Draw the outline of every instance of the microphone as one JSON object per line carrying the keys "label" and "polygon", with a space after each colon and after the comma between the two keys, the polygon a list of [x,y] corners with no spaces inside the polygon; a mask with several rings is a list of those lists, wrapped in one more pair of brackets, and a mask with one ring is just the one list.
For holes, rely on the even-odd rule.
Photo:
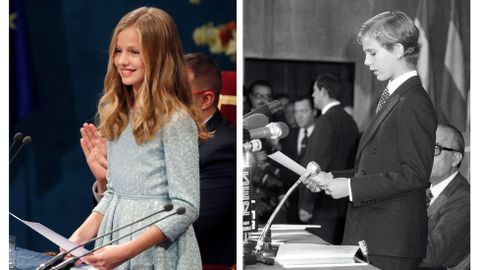
{"label": "microphone", "polygon": [[32,142],[32,138],[29,136],[27,136],[23,138],[22,143],[18,150],[16,151],[12,157],[9,162],[9,166],[10,165],[17,155],[21,150],[22,149],[24,145],[29,144]]}
{"label": "microphone", "polygon": [[253,139],[255,140],[248,141],[243,144],[243,147],[244,151],[252,152],[256,152],[261,150],[262,148],[262,144],[261,140],[257,139]]}
{"label": "microphone", "polygon": [[273,100],[267,104],[263,105],[256,109],[248,113],[243,116],[244,119],[254,114],[262,114],[268,117],[272,116],[275,113],[281,110],[282,110],[282,106],[279,100]]}
{"label": "microphone", "polygon": [[243,128],[249,130],[260,127],[265,126],[269,123],[269,118],[266,116],[262,114],[257,113],[243,118]]}
{"label": "microphone", "polygon": [[183,215],[186,211],[187,210],[183,207],[178,207],[175,212],[172,212],[172,213],[162,217],[135,230],[125,234],[98,247],[93,249],[82,255],[73,257],[69,259],[64,261],[56,266],[52,267],[51,270],[58,270],[62,269],[67,268],[67,269],[75,264],[75,261],[100,249],[111,244],[129,236],[146,228],[168,217],[175,215]]}
{"label": "microphone", "polygon": [[247,138],[247,140],[258,139],[266,138],[271,139],[285,138],[289,133],[289,129],[288,125],[282,122],[274,122],[270,123],[264,127],[262,127],[250,130],[245,135]]}
{"label": "microphone", "polygon": [[370,264],[370,261],[368,255],[369,254],[366,241],[364,240],[360,240],[358,243],[359,246],[362,254],[367,261],[368,264]]}
{"label": "microphone", "polygon": [[20,142],[23,138],[23,134],[20,132],[19,132],[15,134],[13,138],[14,140],[11,145],[9,151],[11,151],[13,147],[16,144],[14,143]]}
{"label": "microphone", "polygon": [[272,223],[281,208],[293,191],[302,183],[302,179],[306,179],[319,170],[320,170],[320,166],[315,162],[311,161],[307,166],[305,173],[301,175],[298,179],[289,189],[285,195],[281,200],[268,220],[261,233],[257,241],[255,248],[255,253],[257,257],[257,261],[263,263],[268,264],[270,263],[274,253],[270,246],[266,244],[265,238],[269,234]]}
{"label": "microphone", "polygon": [[73,248],[69,250],[60,253],[56,255],[52,258],[46,262],[40,265],[36,270],[43,270],[48,269],[57,264],[64,259],[65,255],[96,240],[104,237],[128,227],[133,225],[144,220],[162,212],[168,212],[172,210],[174,205],[170,204],[165,204],[163,208],[163,209],[160,210],[142,218],[133,222],[116,229],[104,234],[91,239],[85,241],[79,244]]}

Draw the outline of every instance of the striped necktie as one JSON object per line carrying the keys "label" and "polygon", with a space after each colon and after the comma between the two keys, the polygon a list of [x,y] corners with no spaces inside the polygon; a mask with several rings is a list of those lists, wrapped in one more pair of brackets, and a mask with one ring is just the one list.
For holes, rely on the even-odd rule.
{"label": "striped necktie", "polygon": [[377,114],[389,98],[390,94],[387,87],[383,90],[383,91],[377,106],[375,114],[376,112]]}
{"label": "striped necktie", "polygon": [[432,193],[430,188],[428,188],[426,192],[427,196],[426,200],[427,206],[427,207],[430,206],[431,201],[433,197],[433,193]]}
{"label": "striped necktie", "polygon": [[302,157],[304,154],[307,146],[308,140],[308,133],[307,129],[304,129],[304,136],[300,143],[300,148],[299,157]]}

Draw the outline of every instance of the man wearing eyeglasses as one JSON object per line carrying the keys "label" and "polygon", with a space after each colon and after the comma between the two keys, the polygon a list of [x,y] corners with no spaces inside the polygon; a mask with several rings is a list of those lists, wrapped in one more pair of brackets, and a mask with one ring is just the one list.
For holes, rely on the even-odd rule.
{"label": "man wearing eyeglasses", "polygon": [[257,80],[252,83],[249,90],[249,97],[251,105],[251,109],[254,110],[272,101],[272,88],[271,84],[266,81],[262,80]]}
{"label": "man wearing eyeglasses", "polygon": [[431,186],[427,192],[430,198],[427,209],[428,219],[428,231],[427,254],[421,266],[429,269],[434,268],[447,267],[455,269],[468,269],[469,264],[470,244],[470,186],[466,179],[459,172],[459,168],[463,158],[465,145],[462,134],[456,128],[452,126],[439,125],[436,132],[436,144],[434,150],[434,161],[430,180]]}

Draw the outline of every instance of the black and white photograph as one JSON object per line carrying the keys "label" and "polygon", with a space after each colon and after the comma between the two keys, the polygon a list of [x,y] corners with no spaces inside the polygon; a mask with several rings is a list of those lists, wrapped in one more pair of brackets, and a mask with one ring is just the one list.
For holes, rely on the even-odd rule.
{"label": "black and white photograph", "polygon": [[243,42],[243,99],[244,154],[243,176],[251,186],[248,190],[245,186],[243,228],[245,269],[318,269],[376,269],[470,269],[470,1],[354,1],[276,0],[247,1],[243,2],[244,35]]}

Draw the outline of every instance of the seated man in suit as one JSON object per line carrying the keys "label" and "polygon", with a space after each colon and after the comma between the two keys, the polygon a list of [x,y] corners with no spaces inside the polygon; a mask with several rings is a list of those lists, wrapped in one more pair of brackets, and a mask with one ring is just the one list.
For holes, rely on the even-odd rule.
{"label": "seated man in suit", "polygon": [[[236,131],[221,114],[217,107],[221,86],[221,73],[215,62],[206,55],[195,53],[185,55],[184,59],[187,67],[187,74],[193,96],[193,100],[201,112],[201,117],[208,130],[213,133],[213,137],[199,145],[200,185],[200,215],[193,225],[199,246],[203,264],[216,265],[235,265],[236,251],[236,155]],[[85,124],[81,130],[82,136],[81,145],[90,168],[96,179],[94,190],[95,197],[99,201],[106,185],[106,145],[103,138],[98,137],[94,124]]]}
{"label": "seated man in suit", "polygon": [[464,153],[464,141],[462,135],[455,127],[451,126],[439,125],[436,132],[436,141],[434,162],[430,179],[431,186],[426,195],[431,198],[427,209],[428,219],[428,233],[427,252],[426,257],[420,265],[426,269],[469,269],[470,239],[470,185],[463,176],[459,173],[459,169]]}

